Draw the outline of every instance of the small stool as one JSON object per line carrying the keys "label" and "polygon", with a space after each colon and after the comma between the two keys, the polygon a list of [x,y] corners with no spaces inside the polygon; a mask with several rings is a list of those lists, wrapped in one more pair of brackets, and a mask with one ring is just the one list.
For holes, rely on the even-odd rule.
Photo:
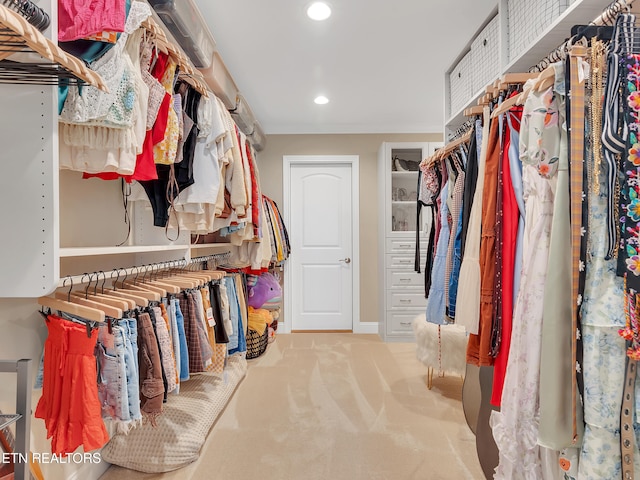
{"label": "small stool", "polygon": [[413,319],[413,328],[417,345],[416,353],[417,359],[427,366],[427,386],[430,391],[433,385],[434,369],[438,369],[438,377],[443,378],[446,373],[459,376],[464,379],[466,368],[466,356],[467,338],[464,327],[453,324],[445,325],[438,325],[427,322],[424,314]]}

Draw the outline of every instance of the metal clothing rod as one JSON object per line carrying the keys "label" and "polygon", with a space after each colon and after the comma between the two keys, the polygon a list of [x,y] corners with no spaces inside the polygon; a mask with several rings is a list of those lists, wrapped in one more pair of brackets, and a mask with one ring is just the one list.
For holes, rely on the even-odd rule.
{"label": "metal clothing rod", "polygon": [[[602,14],[601,14],[589,24],[595,26],[612,25],[618,14],[631,7],[635,0],[615,0],[605,8]],[[541,72],[552,63],[564,59],[570,50],[574,38],[572,37],[560,45],[529,70],[531,72]]]}
{"label": "metal clothing rod", "polygon": [[98,284],[104,284],[108,280],[122,280],[126,277],[133,278],[138,277],[143,278],[147,275],[154,276],[160,273],[171,269],[180,268],[184,269],[197,264],[202,264],[208,262],[212,262],[217,266],[230,257],[231,252],[225,252],[205,256],[195,257],[189,260],[184,259],[161,262],[124,268],[115,268],[109,272],[101,271],[76,275],[71,275],[61,278],[58,283],[58,288],[66,287],[68,288],[76,285],[97,283]]}
{"label": "metal clothing rod", "polygon": [[463,136],[473,127],[474,123],[474,119],[467,119],[461,126],[457,128],[456,132],[452,135],[450,136],[448,140],[451,141]]}

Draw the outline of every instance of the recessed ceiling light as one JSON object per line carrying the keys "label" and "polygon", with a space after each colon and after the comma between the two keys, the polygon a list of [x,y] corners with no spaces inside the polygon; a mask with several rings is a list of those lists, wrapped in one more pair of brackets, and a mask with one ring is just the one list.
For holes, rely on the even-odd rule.
{"label": "recessed ceiling light", "polygon": [[331,13],[331,9],[327,3],[321,2],[315,2],[309,6],[307,10],[307,14],[310,18],[314,20],[319,21],[325,20],[330,17]]}
{"label": "recessed ceiling light", "polygon": [[328,103],[329,103],[329,99],[325,96],[321,95],[314,99],[314,102],[319,105],[324,105]]}

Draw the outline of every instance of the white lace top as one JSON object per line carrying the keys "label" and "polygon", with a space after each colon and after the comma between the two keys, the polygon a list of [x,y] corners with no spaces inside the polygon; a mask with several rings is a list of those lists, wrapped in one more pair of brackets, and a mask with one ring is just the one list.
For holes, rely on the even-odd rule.
{"label": "white lace top", "polygon": [[71,86],[59,120],[64,123],[73,123],[92,124],[117,127],[126,127],[131,126],[135,100],[135,83],[134,74],[128,67],[128,63],[122,58],[127,55],[125,48],[128,36],[140,27],[141,23],[151,15],[151,7],[145,2],[133,1],[130,10],[124,30],[114,47],[90,65],[91,69],[100,74],[107,85],[109,92],[104,92],[92,86],[84,86],[80,89],[76,86]]}

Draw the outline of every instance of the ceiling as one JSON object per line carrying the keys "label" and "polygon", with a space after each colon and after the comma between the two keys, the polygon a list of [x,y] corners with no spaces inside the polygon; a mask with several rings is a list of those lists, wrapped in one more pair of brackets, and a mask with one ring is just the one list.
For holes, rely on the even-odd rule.
{"label": "ceiling", "polygon": [[[305,12],[311,0],[195,0],[216,41],[217,48],[239,89],[267,134],[299,133],[424,133],[443,132],[444,74],[497,6],[497,0],[328,0],[334,13],[324,22],[310,21]],[[316,105],[312,99],[321,94],[331,99],[327,105]]]}

